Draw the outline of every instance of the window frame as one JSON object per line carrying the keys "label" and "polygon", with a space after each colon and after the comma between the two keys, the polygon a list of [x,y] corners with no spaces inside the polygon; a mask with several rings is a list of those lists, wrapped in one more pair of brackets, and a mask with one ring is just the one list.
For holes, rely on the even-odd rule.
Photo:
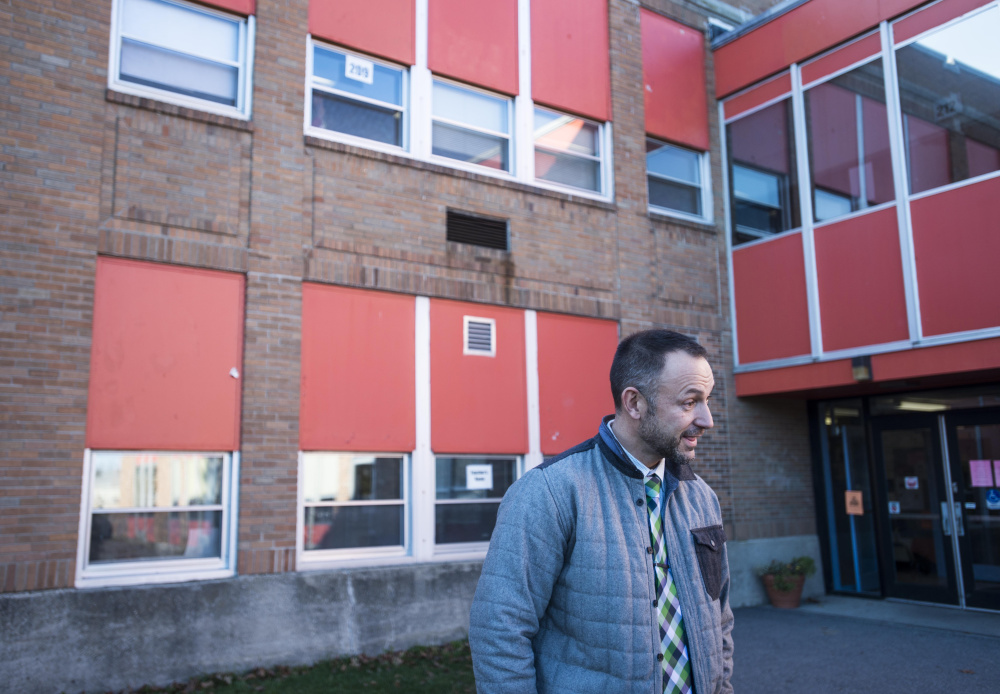
{"label": "window frame", "polygon": [[[432,73],[429,98],[430,107],[428,111],[429,120],[428,125],[429,159],[435,163],[478,173],[483,173],[503,178],[515,178],[517,169],[516,150],[516,123],[514,103],[514,97],[494,92],[472,85],[463,83]],[[508,134],[502,133],[433,115],[433,95],[435,82],[462,90],[483,94],[488,97],[504,101],[507,109]],[[500,169],[439,155],[433,153],[434,146],[433,127],[436,122],[461,130],[497,137],[504,137],[507,141],[508,169]]]}
{"label": "window frame", "polygon": [[[446,543],[437,543],[436,538],[436,510],[439,504],[451,505],[466,504],[496,504],[497,510],[504,497],[484,499],[437,499],[435,486],[435,492],[431,505],[431,516],[433,520],[431,524],[429,541],[433,547],[433,557],[451,560],[468,558],[472,559],[485,557],[490,541]],[[436,479],[437,462],[439,458],[488,460],[514,460],[514,482],[516,483],[524,474],[524,455],[516,454],[480,454],[470,453],[456,454],[434,452],[431,457],[434,474]]]}
{"label": "window frame", "polygon": [[[386,452],[309,450],[298,452],[296,530],[296,566],[301,570],[308,570],[352,566],[371,566],[404,563],[413,560],[414,536],[414,517],[412,483],[412,454],[408,452]],[[311,454],[328,454],[352,456],[399,458],[402,463],[401,500],[379,500],[332,502],[306,502],[304,483],[305,457]],[[305,508],[311,507],[356,506],[378,506],[401,505],[403,509],[404,528],[403,545],[306,550],[304,539],[305,525]]]}
{"label": "window frame", "polygon": [[[113,91],[172,104],[200,111],[246,121],[250,120],[252,112],[253,72],[255,41],[255,16],[251,14],[245,17],[214,8],[181,0],[157,0],[164,3],[176,5],[190,11],[224,19],[238,24],[238,51],[239,59],[234,66],[238,69],[236,106],[230,106],[156,87],[123,80],[119,77],[122,39],[126,38],[121,31],[123,11],[128,0],[112,0],[108,73],[108,88]],[[182,55],[200,58],[204,57],[186,53]]]}
{"label": "window frame", "polygon": [[[76,588],[86,588],[168,583],[229,578],[236,575],[238,501],[240,456],[239,451],[187,451],[98,449],[94,450],[87,448],[84,453],[83,480],[81,497],[75,584]],[[221,509],[220,558],[140,560],[89,564],[89,552],[93,513],[92,506],[95,469],[94,457],[103,453],[128,453],[146,455],[191,455],[222,456],[223,469]],[[191,508],[205,510],[202,506],[192,507],[156,507],[155,513]]]}
{"label": "window frame", "polygon": [[[650,172],[647,165],[646,171],[647,183],[647,195],[648,211],[653,214],[668,216],[684,220],[710,224],[714,223],[714,216],[711,181],[711,168],[710,153],[672,143],[647,134],[646,139],[647,144],[651,141],[663,146],[668,146],[697,155],[701,183],[697,186],[685,181],[661,174]],[[649,191],[649,180],[650,176],[670,183],[698,189],[702,214],[698,215],[692,214],[679,210],[653,205]]]}
{"label": "window frame", "polygon": [[[531,109],[531,117],[529,130],[532,159],[532,184],[544,188],[604,200],[613,199],[611,155],[611,121],[603,123],[581,116],[533,103]],[[539,178],[534,169],[534,159],[537,146],[534,124],[535,114],[538,110],[583,121],[597,127],[598,132],[596,138],[600,153],[598,157],[556,150],[542,146],[542,151],[574,157],[598,162],[599,166],[598,178],[599,190],[592,190],[559,183]]]}
{"label": "window frame", "polygon": [[[305,135],[379,151],[400,155],[410,155],[410,151],[411,85],[410,67],[372,56],[315,38],[311,35],[307,35],[305,73],[305,95],[303,129]],[[314,56],[316,47],[349,56],[353,56],[387,68],[398,70],[401,74],[401,102],[399,106],[316,84],[314,70]],[[317,86],[320,92],[381,108],[398,110],[402,114],[400,126],[401,130],[401,144],[397,146],[358,136],[312,125],[312,92]]]}

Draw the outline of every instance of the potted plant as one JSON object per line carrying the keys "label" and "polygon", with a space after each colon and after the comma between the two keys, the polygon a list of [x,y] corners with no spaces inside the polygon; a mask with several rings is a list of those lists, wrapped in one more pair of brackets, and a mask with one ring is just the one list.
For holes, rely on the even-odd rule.
{"label": "potted plant", "polygon": [[771,604],[775,607],[784,609],[797,608],[800,603],[803,587],[806,577],[816,572],[815,560],[808,556],[799,556],[787,562],[775,560],[758,571],[762,579]]}

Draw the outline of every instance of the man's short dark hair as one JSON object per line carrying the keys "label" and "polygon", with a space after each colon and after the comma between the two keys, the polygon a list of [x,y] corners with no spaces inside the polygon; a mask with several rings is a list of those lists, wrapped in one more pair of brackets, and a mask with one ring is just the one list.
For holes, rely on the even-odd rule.
{"label": "man's short dark hair", "polygon": [[620,410],[622,406],[621,395],[626,387],[635,387],[652,405],[654,403],[655,384],[664,366],[666,355],[676,352],[684,352],[694,357],[707,358],[707,350],[692,337],[673,331],[658,329],[636,332],[622,340],[617,349],[610,372],[610,379],[616,411]]}

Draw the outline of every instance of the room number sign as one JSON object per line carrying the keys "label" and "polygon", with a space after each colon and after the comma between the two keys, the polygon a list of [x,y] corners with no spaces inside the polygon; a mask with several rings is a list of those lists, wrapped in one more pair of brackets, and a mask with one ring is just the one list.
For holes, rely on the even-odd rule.
{"label": "room number sign", "polygon": [[350,79],[368,84],[373,84],[374,63],[351,55],[346,55],[345,76]]}

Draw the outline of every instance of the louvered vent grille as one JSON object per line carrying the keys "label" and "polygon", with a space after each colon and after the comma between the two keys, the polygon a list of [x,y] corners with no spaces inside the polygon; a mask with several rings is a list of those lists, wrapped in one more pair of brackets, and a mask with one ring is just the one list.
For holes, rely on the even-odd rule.
{"label": "louvered vent grille", "polygon": [[447,241],[473,245],[508,251],[508,224],[507,220],[485,218],[447,210]]}
{"label": "louvered vent grille", "polygon": [[465,320],[465,344],[464,353],[491,356],[495,353],[495,339],[494,332],[495,324],[492,320],[475,318],[467,316]]}

